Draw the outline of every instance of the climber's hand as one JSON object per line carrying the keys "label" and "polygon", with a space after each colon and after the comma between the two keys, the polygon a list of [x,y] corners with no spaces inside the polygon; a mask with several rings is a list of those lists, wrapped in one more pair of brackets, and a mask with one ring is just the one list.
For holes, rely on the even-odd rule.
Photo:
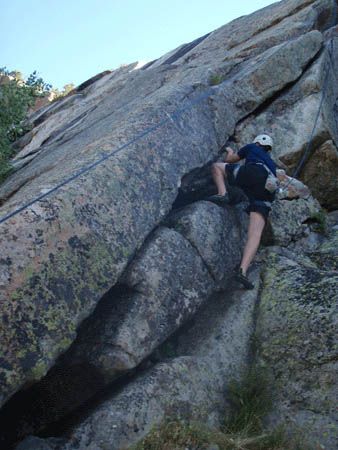
{"label": "climber's hand", "polygon": [[239,161],[240,159],[240,158],[237,153],[233,152],[235,151],[229,147],[226,148],[227,153],[226,155],[225,162],[230,163],[235,163]]}
{"label": "climber's hand", "polygon": [[227,162],[229,157],[232,158],[230,157],[234,155],[234,150],[230,147],[226,147],[225,152],[226,150],[225,161]]}

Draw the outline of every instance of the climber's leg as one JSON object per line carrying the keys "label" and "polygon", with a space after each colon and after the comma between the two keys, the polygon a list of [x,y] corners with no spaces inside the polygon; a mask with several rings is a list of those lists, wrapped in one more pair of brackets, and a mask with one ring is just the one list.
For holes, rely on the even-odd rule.
{"label": "climber's leg", "polygon": [[235,276],[238,281],[247,289],[253,289],[254,285],[250,282],[246,275],[248,269],[257,252],[260,242],[261,237],[265,224],[265,219],[263,215],[257,212],[250,212],[250,217],[247,240],[245,246],[241,263],[239,268],[236,272]]}
{"label": "climber's leg", "polygon": [[226,167],[227,163],[214,163],[212,166],[211,172],[212,174],[213,180],[216,185],[218,191],[217,195],[222,196],[223,196],[227,193],[226,184],[225,186],[226,171]]}
{"label": "climber's leg", "polygon": [[225,180],[227,176],[226,167],[229,164],[225,163],[213,163],[211,170],[213,180],[217,188],[218,193],[214,195],[208,197],[206,200],[212,201],[222,205],[229,202],[229,199],[226,187]]}
{"label": "climber's leg", "polygon": [[252,211],[250,212],[250,216],[248,232],[247,240],[244,248],[242,260],[240,264],[240,269],[245,277],[249,267],[257,252],[260,242],[262,234],[265,224],[265,220],[264,216],[260,213]]}

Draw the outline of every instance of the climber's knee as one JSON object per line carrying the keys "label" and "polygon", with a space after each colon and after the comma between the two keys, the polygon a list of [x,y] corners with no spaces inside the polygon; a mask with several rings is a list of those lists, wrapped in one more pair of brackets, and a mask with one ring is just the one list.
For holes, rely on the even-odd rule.
{"label": "climber's knee", "polygon": [[213,175],[216,175],[223,174],[223,176],[226,176],[226,171],[225,166],[226,168],[227,163],[213,163],[211,169]]}

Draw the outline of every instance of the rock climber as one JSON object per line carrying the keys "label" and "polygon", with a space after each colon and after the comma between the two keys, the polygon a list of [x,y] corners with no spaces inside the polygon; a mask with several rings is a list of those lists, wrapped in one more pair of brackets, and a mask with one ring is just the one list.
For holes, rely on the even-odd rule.
{"label": "rock climber", "polygon": [[[217,162],[212,165],[212,176],[219,192],[207,199],[221,204],[230,202],[225,182],[226,178],[230,186],[236,186],[241,188],[249,199],[249,205],[246,211],[250,214],[247,240],[244,249],[242,259],[239,266],[235,271],[235,278],[247,289],[253,289],[254,285],[250,281],[247,276],[248,269],[257,252],[260,242],[263,230],[271,208],[271,203],[275,197],[275,193],[266,189],[267,177],[276,177],[276,172],[277,166],[270,156],[273,145],[273,141],[271,137],[265,134],[257,135],[252,143],[244,146],[236,154],[231,147],[226,147],[226,156],[224,162]],[[237,163],[244,158],[246,163],[242,165]]]}

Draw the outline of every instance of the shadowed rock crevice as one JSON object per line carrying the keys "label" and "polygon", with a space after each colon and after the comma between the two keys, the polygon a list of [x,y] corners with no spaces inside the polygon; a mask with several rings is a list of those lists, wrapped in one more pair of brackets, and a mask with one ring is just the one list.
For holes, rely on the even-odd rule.
{"label": "shadowed rock crevice", "polygon": [[[118,390],[131,379],[132,373],[124,373],[124,378],[108,386],[102,375],[95,366],[87,362],[77,361],[73,357],[72,349],[78,345],[77,339],[66,354],[60,356],[55,365],[39,382],[30,387],[15,394],[3,407],[0,411],[0,419],[2,424],[0,434],[0,447],[7,450],[15,448],[16,443],[29,434],[34,434],[42,436],[58,435],[67,431],[71,423],[76,421],[94,405],[107,395]],[[125,301],[125,297],[133,291],[127,285],[117,284],[104,296],[91,316],[84,321],[78,332],[86,334],[88,325],[98,315],[103,317],[110,312],[114,303],[119,312],[118,320],[123,320],[123,305]],[[116,306],[120,301],[121,307]]]}
{"label": "shadowed rock crevice", "polygon": [[154,66],[155,63],[160,66],[172,64],[180,58],[189,52],[207,38],[210,34],[210,33],[207,34],[187,44],[185,44],[180,47],[175,51],[167,55],[167,59],[165,56],[159,59],[150,62],[141,68],[141,70],[145,70],[149,68]]}
{"label": "shadowed rock crevice", "polygon": [[0,445],[2,449],[10,450],[15,447],[15,443],[21,440],[27,435],[39,433],[42,429],[57,422],[72,410],[74,410],[90,398],[104,386],[102,378],[95,368],[85,364],[68,367],[56,364],[42,380],[31,387],[17,393],[4,405],[0,412],[1,427],[0,438]]}
{"label": "shadowed rock crevice", "polygon": [[210,195],[215,193],[216,189],[212,180],[211,171],[211,162],[204,167],[195,169],[186,175],[182,178],[180,187],[178,191],[178,194],[173,204],[173,210],[179,209],[189,205],[194,202],[205,199]]}

